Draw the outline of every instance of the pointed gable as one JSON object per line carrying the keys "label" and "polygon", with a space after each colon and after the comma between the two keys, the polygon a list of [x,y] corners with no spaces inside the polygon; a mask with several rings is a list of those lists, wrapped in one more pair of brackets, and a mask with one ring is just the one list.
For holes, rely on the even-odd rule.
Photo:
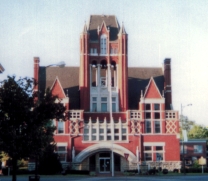
{"label": "pointed gable", "polygon": [[60,82],[58,78],[57,76],[51,88],[53,96],[54,95],[56,95],[60,98],[65,98],[66,96],[64,92]]}
{"label": "pointed gable", "polygon": [[100,28],[101,34],[108,34],[108,30],[105,22],[103,20],[103,22]]}
{"label": "pointed gable", "polygon": [[146,90],[145,93],[144,97],[147,98],[162,98],[162,97],[156,84],[153,78],[151,76],[151,78],[148,85]]}

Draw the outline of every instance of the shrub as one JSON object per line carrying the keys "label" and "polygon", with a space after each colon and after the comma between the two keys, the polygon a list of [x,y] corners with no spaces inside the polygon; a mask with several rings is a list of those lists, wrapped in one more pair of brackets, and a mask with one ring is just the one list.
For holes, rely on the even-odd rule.
{"label": "shrub", "polygon": [[163,171],[163,174],[168,174],[168,170],[167,169],[163,169],[162,173]]}

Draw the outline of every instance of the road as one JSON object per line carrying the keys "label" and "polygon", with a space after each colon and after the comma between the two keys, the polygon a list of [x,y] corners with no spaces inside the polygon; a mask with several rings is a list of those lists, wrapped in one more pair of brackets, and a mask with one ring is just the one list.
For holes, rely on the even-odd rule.
{"label": "road", "polygon": [[[190,181],[194,180],[194,181],[198,180],[203,181],[207,181],[208,179],[208,175],[204,175],[192,176],[187,175],[185,176],[130,176],[112,177],[98,177],[80,176],[41,176],[41,177],[40,181],[115,181],[139,181],[162,181],[160,180],[169,181]],[[9,176],[0,176],[0,181],[11,181],[13,177]],[[28,176],[17,176],[17,181],[29,181]]]}

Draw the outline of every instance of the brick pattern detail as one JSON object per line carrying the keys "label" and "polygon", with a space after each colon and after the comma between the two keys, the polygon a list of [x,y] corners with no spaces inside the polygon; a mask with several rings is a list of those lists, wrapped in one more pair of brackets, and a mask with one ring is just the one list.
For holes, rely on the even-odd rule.
{"label": "brick pattern detail", "polygon": [[80,126],[79,125],[80,121],[76,119],[77,120],[71,120],[70,123],[70,134],[77,135],[79,135],[80,132],[79,131]]}
{"label": "brick pattern detail", "polygon": [[138,134],[142,133],[141,129],[142,127],[140,121],[136,120],[131,120],[131,134]]}
{"label": "brick pattern detail", "polygon": [[169,120],[167,121],[166,122],[166,133],[171,134],[177,134],[177,124],[175,120]]}

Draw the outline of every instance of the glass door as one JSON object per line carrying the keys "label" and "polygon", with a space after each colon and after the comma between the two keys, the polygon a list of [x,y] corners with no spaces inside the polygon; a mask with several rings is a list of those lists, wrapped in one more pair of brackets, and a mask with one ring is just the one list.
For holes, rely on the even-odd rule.
{"label": "glass door", "polygon": [[110,158],[100,158],[100,172],[103,173],[109,173],[110,171]]}

